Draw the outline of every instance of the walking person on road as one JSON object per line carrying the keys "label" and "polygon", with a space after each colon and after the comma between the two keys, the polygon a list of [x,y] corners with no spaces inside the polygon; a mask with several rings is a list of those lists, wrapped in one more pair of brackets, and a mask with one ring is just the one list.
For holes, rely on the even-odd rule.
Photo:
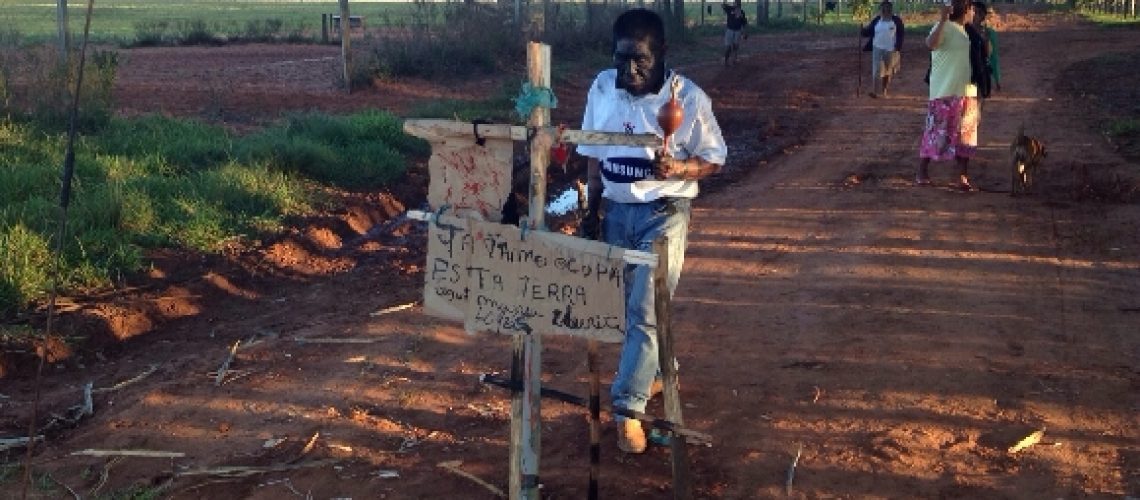
{"label": "walking person on road", "polygon": [[998,49],[998,38],[996,30],[987,23],[991,12],[984,2],[973,0],[974,16],[971,27],[975,36],[980,39],[982,45],[981,58],[974,64],[980,64],[984,67],[974,69],[983,71],[985,75],[975,75],[976,81],[981,76],[989,77],[986,87],[987,91],[982,92],[983,97],[989,97],[989,89],[1001,91]]}
{"label": "walking person on road", "polygon": [[966,27],[973,17],[973,6],[969,0],[952,0],[951,4],[941,7],[940,18],[926,39],[926,45],[931,51],[931,66],[926,122],[920,146],[920,162],[915,175],[915,184],[921,186],[932,185],[928,168],[931,161],[955,161],[958,168],[958,181],[954,187],[967,191],[975,190],[968,177],[968,160],[975,155],[978,142],[978,128],[980,121],[980,109],[977,85],[972,82],[971,43]]}
{"label": "walking person on road", "polygon": [[747,18],[741,5],[741,0],[735,0],[731,5],[726,2],[722,3],[722,8],[726,15],[726,25],[724,41],[725,48],[724,53],[724,62],[727,67],[730,63],[730,55],[732,58],[732,63],[735,64],[738,58],[741,38],[745,39],[749,38],[746,30],[748,22]]}
{"label": "walking person on road", "polygon": [[891,77],[899,71],[901,64],[901,53],[904,36],[904,25],[902,19],[898,16],[893,14],[893,4],[888,0],[884,0],[880,5],[880,14],[861,30],[861,35],[868,38],[863,50],[872,52],[872,82],[873,88],[869,97],[886,96]]}
{"label": "walking person on road", "polygon": [[[668,140],[669,152],[648,147],[579,145],[576,151],[587,158],[588,184],[587,213],[582,222],[580,235],[632,250],[652,251],[654,241],[663,236],[668,237],[668,290],[671,295],[678,283],[684,259],[692,200],[698,193],[698,181],[719,172],[728,151],[707,94],[693,82],[667,68],[664,22],[655,12],[634,8],[617,17],[613,27],[613,68],[601,71],[590,86],[581,129],[591,131],[664,134],[657,120],[658,110],[669,101],[675,85],[684,120]],[[653,272],[648,266],[630,266],[625,269],[626,328],[618,369],[610,389],[614,407],[644,411],[660,373],[659,368]],[[619,449],[628,453],[642,453],[647,447],[646,437],[640,421],[616,416]]]}

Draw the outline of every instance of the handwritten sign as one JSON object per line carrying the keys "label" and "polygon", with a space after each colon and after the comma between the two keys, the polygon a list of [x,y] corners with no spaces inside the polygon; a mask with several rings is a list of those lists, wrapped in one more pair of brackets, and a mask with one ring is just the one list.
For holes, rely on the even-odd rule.
{"label": "handwritten sign", "polygon": [[425,275],[424,302],[425,311],[431,315],[454,321],[464,321],[469,291],[470,262],[473,250],[473,241],[468,229],[467,219],[449,218],[450,223],[429,222],[428,237],[428,254]]}
{"label": "handwritten sign", "polygon": [[436,208],[446,205],[457,211],[473,210],[482,215],[484,219],[497,222],[501,219],[501,210],[510,192],[513,149],[513,141],[486,139],[484,145],[477,145],[471,137],[430,137],[433,152],[429,162],[430,183],[428,197],[429,204]]}
{"label": "handwritten sign", "polygon": [[525,239],[517,227],[471,220],[469,237],[462,241],[470,243],[472,251],[468,268],[466,326],[469,332],[485,331],[510,334],[527,332],[581,336],[608,342],[621,342],[625,332],[624,277],[625,263],[618,257],[609,258],[609,245],[556,233],[529,231]]}

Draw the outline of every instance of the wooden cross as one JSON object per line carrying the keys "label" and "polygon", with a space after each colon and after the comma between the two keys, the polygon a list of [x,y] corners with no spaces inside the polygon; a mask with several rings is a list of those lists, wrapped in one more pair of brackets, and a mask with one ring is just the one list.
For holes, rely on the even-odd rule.
{"label": "wooden cross", "polygon": [[[446,120],[425,119],[404,121],[404,132],[417,137],[479,137],[530,142],[529,229],[545,230],[546,171],[550,163],[550,147],[557,142],[580,144],[636,146],[660,148],[663,139],[653,134],[634,134],[560,129],[550,125],[549,108],[538,106],[531,111],[526,127],[501,124],[475,124]],[[523,391],[513,391],[511,415],[509,499],[539,500],[539,468],[541,425],[541,337],[538,333],[513,336],[511,382]],[[538,88],[550,88],[550,46],[533,42],[528,45],[528,75],[531,86]],[[668,419],[680,422],[679,401],[670,339],[665,344],[670,351],[661,353],[671,361],[660,363],[665,373],[667,406],[671,411]],[[597,363],[597,340],[589,340],[588,355],[591,375],[590,394],[592,402],[598,401],[600,387]],[[600,434],[600,422],[596,405],[591,403],[591,440],[595,445]],[[687,498],[687,478],[675,478],[675,495]],[[590,498],[596,498],[597,462],[592,461]],[[668,335],[668,327],[659,325],[659,332]],[[681,459],[674,444],[674,462]],[[657,261],[658,272],[662,272],[664,263]],[[659,296],[659,300],[669,300],[666,294]],[[673,435],[673,442],[684,439]]]}

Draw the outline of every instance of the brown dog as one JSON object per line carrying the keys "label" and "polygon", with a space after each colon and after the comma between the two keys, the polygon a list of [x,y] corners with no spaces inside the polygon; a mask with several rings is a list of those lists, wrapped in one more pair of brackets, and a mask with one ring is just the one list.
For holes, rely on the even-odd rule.
{"label": "brown dog", "polygon": [[1047,155],[1044,145],[1040,140],[1025,135],[1024,124],[1019,129],[1018,135],[1010,145],[1011,161],[1011,175],[1012,179],[1010,192],[1012,196],[1033,192],[1035,185],[1035,180],[1040,163]]}

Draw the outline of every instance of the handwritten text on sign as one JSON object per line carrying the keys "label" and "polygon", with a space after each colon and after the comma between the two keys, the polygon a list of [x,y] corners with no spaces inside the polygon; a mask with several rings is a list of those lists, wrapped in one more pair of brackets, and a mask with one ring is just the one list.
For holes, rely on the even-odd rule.
{"label": "handwritten text on sign", "polygon": [[438,224],[434,222],[429,223],[428,238],[428,255],[425,276],[424,301],[425,311],[431,315],[455,321],[464,321],[469,293],[469,275],[474,272],[479,279],[486,275],[482,272],[471,269],[470,262],[473,249],[473,241],[468,229],[467,219],[453,219],[452,223]]}
{"label": "handwritten text on sign", "polygon": [[529,231],[524,239],[518,227],[474,221],[470,223],[473,247],[470,267],[477,272],[489,272],[479,280],[473,272],[469,274],[470,295],[467,302],[466,326],[468,330],[504,333],[524,333],[528,327],[535,333],[575,335],[619,343],[624,335],[624,305],[623,276],[625,263],[619,257],[607,258],[607,245],[558,233]]}

